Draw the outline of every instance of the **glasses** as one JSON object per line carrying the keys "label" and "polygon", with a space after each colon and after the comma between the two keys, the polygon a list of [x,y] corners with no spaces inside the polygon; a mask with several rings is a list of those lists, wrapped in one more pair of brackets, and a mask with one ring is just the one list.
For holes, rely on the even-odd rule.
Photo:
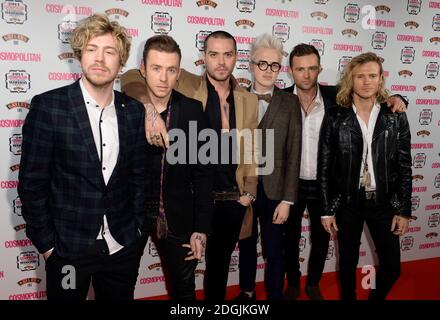
{"label": "glasses", "polygon": [[267,61],[262,60],[258,62],[252,61],[251,61],[252,63],[258,66],[258,68],[262,71],[266,71],[269,66],[272,72],[277,72],[281,69],[281,65],[279,63],[275,62],[269,64]]}

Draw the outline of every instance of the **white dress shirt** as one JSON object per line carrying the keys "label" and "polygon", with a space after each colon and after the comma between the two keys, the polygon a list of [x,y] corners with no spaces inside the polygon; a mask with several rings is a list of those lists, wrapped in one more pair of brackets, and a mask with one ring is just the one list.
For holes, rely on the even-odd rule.
{"label": "white dress shirt", "polygon": [[[118,125],[115,105],[114,102],[114,92],[110,105],[103,107],[99,106],[87,91],[83,83],[83,79],[80,80],[80,85],[89,119],[99,159],[102,162],[101,169],[106,186],[116,165],[119,152],[119,144]],[[106,242],[109,248],[109,255],[113,254],[124,248],[112,237],[107,221],[106,214],[103,217],[103,226],[97,236],[97,239],[105,239]]]}
{"label": "white dress shirt", "polygon": [[[317,165],[318,149],[320,129],[321,127],[325,112],[323,99],[318,85],[317,93],[312,110],[307,116],[301,107],[302,119],[302,147],[301,154],[300,175],[300,179],[307,180],[317,180]],[[295,85],[294,90],[294,94],[297,94],[297,88]]]}

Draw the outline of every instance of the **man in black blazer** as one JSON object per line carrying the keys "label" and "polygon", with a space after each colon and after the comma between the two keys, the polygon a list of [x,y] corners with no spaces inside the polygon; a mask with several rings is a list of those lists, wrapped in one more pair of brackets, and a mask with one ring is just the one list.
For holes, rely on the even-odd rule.
{"label": "man in black blazer", "polygon": [[[153,145],[148,145],[147,178],[146,176],[148,216],[150,220],[157,220],[156,233],[159,252],[161,256],[171,298],[179,300],[195,300],[195,269],[204,252],[207,236],[211,231],[211,223],[213,211],[212,183],[210,166],[201,164],[198,153],[200,145],[197,141],[200,131],[208,127],[201,102],[187,97],[174,90],[180,71],[181,50],[174,39],[164,34],[148,38],[144,47],[143,58],[140,70],[146,81],[147,102],[145,106],[148,110],[152,106],[165,123],[171,141],[169,149]],[[159,135],[155,135],[152,139],[164,139]]]}
{"label": "man in black blazer", "polygon": [[23,141],[18,190],[23,205],[22,210],[27,225],[26,234],[46,260],[47,299],[85,299],[91,282],[94,288],[96,299],[133,299],[139,264],[145,242],[143,232],[146,228],[144,172],[146,143],[144,132],[144,108],[139,102],[112,89],[114,80],[128,58],[130,41],[124,29],[116,22],[110,22],[105,15],[95,14],[82,22],[74,31],[71,42],[71,46],[82,67],[83,77],[75,83],[35,96],[23,128]]}

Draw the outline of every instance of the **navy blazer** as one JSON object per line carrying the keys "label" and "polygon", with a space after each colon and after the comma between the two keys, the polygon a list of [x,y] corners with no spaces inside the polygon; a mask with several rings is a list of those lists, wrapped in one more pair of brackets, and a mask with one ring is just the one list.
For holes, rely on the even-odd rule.
{"label": "navy blazer", "polygon": [[142,104],[120,92],[114,91],[119,137],[119,153],[117,163],[107,185],[105,184],[96,147],[79,81],[74,83],[36,96],[31,100],[31,106],[23,127],[23,139],[19,178],[18,192],[22,202],[22,214],[27,224],[26,234],[41,254],[54,247],[58,255],[71,258],[80,257],[95,242],[103,221],[103,215],[106,215],[111,234],[120,245],[129,246],[141,236],[140,230],[144,230],[145,214],[145,188],[144,183],[146,146],[144,118],[144,108]]}

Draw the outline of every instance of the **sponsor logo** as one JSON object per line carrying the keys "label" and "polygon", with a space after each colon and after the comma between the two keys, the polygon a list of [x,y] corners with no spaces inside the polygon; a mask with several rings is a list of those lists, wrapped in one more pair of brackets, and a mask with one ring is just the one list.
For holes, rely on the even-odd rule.
{"label": "sponsor logo", "polygon": [[429,93],[434,92],[438,89],[434,86],[432,85],[428,85],[423,87],[423,91],[426,91],[424,92],[428,91]]}
{"label": "sponsor logo", "polygon": [[423,50],[422,52],[422,56],[425,57],[433,57],[440,58],[440,51],[435,51]]}
{"label": "sponsor logo", "polygon": [[15,225],[14,229],[17,233],[18,232],[22,230],[26,229],[26,224],[20,224],[16,226]]}
{"label": "sponsor logo", "polygon": [[20,286],[26,285],[27,286],[31,286],[33,284],[38,284],[43,280],[39,278],[26,278],[21,280],[20,280],[16,283]]}
{"label": "sponsor logo", "polygon": [[299,241],[299,251],[302,252],[304,251],[307,245],[307,239],[303,236],[302,235]]}
{"label": "sponsor logo", "polygon": [[348,38],[355,37],[359,34],[358,33],[356,30],[348,28],[349,29],[345,29],[341,31],[341,34],[348,37]]}
{"label": "sponsor logo", "polygon": [[424,176],[422,175],[413,175],[412,178],[412,180],[416,181],[420,181],[424,179]]}
{"label": "sponsor logo", "polygon": [[293,11],[277,9],[267,8],[265,11],[265,15],[268,16],[276,17],[287,18],[295,19],[299,18],[299,12],[297,11]]}
{"label": "sponsor logo", "polygon": [[414,211],[418,209],[420,204],[420,200],[419,196],[415,196],[411,197],[411,210]]}
{"label": "sponsor logo", "polygon": [[14,52],[0,52],[0,61],[12,61],[33,62],[40,62],[41,60],[41,54],[39,53],[34,53]]}
{"label": "sponsor logo", "polygon": [[434,180],[434,187],[436,188],[440,188],[440,173],[438,174],[437,174]]}
{"label": "sponsor logo", "polygon": [[244,30],[245,29],[249,26],[249,27],[253,28],[255,24],[253,21],[245,19],[243,19],[235,21],[235,25],[238,27],[243,26]]}
{"label": "sponsor logo", "polygon": [[190,24],[206,25],[217,26],[224,26],[225,24],[225,19],[221,18],[195,16],[188,16],[187,18],[187,22]]}
{"label": "sponsor logo", "polygon": [[439,72],[439,63],[437,62],[430,62],[426,65],[426,69],[425,73],[426,77],[430,79],[434,79],[438,76]]}
{"label": "sponsor logo", "polygon": [[398,91],[415,92],[416,90],[416,86],[412,85],[391,85],[391,90],[394,91]]}
{"label": "sponsor logo", "polygon": [[420,43],[423,42],[424,38],[422,37],[424,36],[414,35],[399,34],[397,35],[397,39],[398,41],[411,42],[416,42]]}
{"label": "sponsor logo", "polygon": [[367,21],[367,25],[372,26],[384,28],[395,28],[395,21],[390,20],[374,19],[368,19]]}
{"label": "sponsor logo", "polygon": [[401,61],[405,64],[411,64],[414,60],[415,54],[415,50],[413,47],[409,47],[405,46],[401,51]]}
{"label": "sponsor logo", "polygon": [[85,16],[90,16],[93,14],[93,10],[91,7],[77,6],[70,5],[54,4],[46,4],[45,8],[46,12],[51,13],[61,13],[66,15],[71,14]]}
{"label": "sponsor logo", "polygon": [[419,123],[422,125],[428,125],[431,123],[432,119],[433,113],[431,109],[424,109],[420,112],[419,117]]}
{"label": "sponsor logo", "polygon": [[38,299],[40,300],[46,297],[47,296],[47,292],[45,291],[35,291],[37,292],[25,293],[13,294],[9,295],[8,300],[34,300]]}
{"label": "sponsor logo", "polygon": [[199,66],[204,65],[205,61],[204,63],[204,59],[199,59],[194,62],[195,66]]}
{"label": "sponsor logo", "polygon": [[320,4],[324,5],[329,1],[327,0],[314,0],[315,5],[316,4]]}
{"label": "sponsor logo", "polygon": [[11,24],[23,24],[27,19],[27,5],[22,2],[24,1],[20,0],[5,0],[1,5],[2,19],[6,21],[6,23]]}
{"label": "sponsor logo", "polygon": [[406,78],[406,77],[410,77],[414,74],[409,70],[402,70],[398,72],[398,75],[402,77],[402,76]]}
{"label": "sponsor logo", "polygon": [[204,276],[205,272],[205,270],[203,269],[197,269],[193,272],[195,273],[195,277],[197,277]]}
{"label": "sponsor logo", "polygon": [[417,153],[414,155],[413,162],[413,167],[416,168],[423,168],[425,166],[426,162],[426,154],[424,153]]}
{"label": "sponsor logo", "polygon": [[241,70],[248,70],[249,66],[250,55],[250,51],[248,50],[239,49],[238,51],[237,49],[237,56],[236,69]]}
{"label": "sponsor logo", "polygon": [[408,233],[416,233],[421,231],[421,227],[419,226],[415,227],[409,227],[408,229]]}
{"label": "sponsor logo", "polygon": [[230,263],[229,266],[229,272],[234,272],[238,270],[239,257],[237,252],[235,251],[234,251],[231,257]]}
{"label": "sponsor logo", "polygon": [[15,240],[5,241],[4,246],[5,244],[5,248],[16,248],[33,246],[32,242],[28,239],[24,239],[20,240]]}
{"label": "sponsor logo", "polygon": [[386,11],[388,14],[391,10],[390,7],[389,7],[385,5],[379,5],[375,7],[376,12],[381,12],[383,15]]}
{"label": "sponsor logo", "polygon": [[105,10],[106,15],[111,16],[115,16],[113,17],[117,20],[121,17],[119,16],[127,17],[129,14],[130,13],[122,9],[118,8],[113,8]]}
{"label": "sponsor logo", "polygon": [[429,204],[431,205],[426,205],[425,208],[426,211],[439,210],[440,210],[440,204]]}
{"label": "sponsor logo", "polygon": [[346,5],[344,9],[344,18],[346,22],[351,23],[355,23],[358,21],[360,12],[360,9],[358,4],[357,4],[350,3]]}
{"label": "sponsor logo", "polygon": [[324,54],[325,44],[323,40],[317,39],[313,39],[308,43],[311,45],[315,47],[321,56],[325,55]]}
{"label": "sponsor logo", "polygon": [[251,85],[251,80],[250,80],[246,78],[240,77],[242,78],[236,78],[237,82],[239,83],[240,87],[246,88],[246,89],[250,87]]}
{"label": "sponsor logo", "polygon": [[421,7],[421,0],[408,0],[407,7],[407,11],[409,14],[416,15],[419,13],[420,13]]}
{"label": "sponsor logo", "polygon": [[350,63],[350,62],[352,58],[351,56],[344,56],[339,59],[338,67],[338,71],[341,72],[342,72],[348,63]]}
{"label": "sponsor logo", "polygon": [[333,49],[337,51],[344,51],[359,52],[363,52],[363,48],[362,45],[356,45],[346,44],[336,43],[333,45]]}
{"label": "sponsor logo", "polygon": [[142,4],[149,5],[163,6],[176,7],[182,7],[182,0],[142,0]]}
{"label": "sponsor logo", "polygon": [[435,43],[436,46],[439,42],[440,44],[440,37],[431,37],[430,40],[431,43]]}
{"label": "sponsor logo", "polygon": [[65,52],[58,55],[58,59],[62,61],[65,60],[69,63],[73,63],[74,60],[77,59],[73,52]]}
{"label": "sponsor logo", "polygon": [[152,276],[154,277],[141,278],[140,280],[140,284],[148,284],[152,283],[165,282],[165,276]]}
{"label": "sponsor logo", "polygon": [[10,70],[6,75],[5,73],[6,83],[6,88],[12,93],[23,93],[27,92],[30,88],[31,87],[30,74],[28,73],[24,70]]}
{"label": "sponsor logo", "polygon": [[440,225],[440,213],[431,213],[428,219],[428,226],[431,228],[436,227]]}
{"label": "sponsor logo", "polygon": [[237,7],[240,12],[244,12],[249,13],[253,12],[255,9],[255,0],[237,0]]}
{"label": "sponsor logo", "polygon": [[22,112],[23,109],[25,109],[29,110],[30,106],[30,104],[26,102],[20,102],[16,101],[18,102],[12,102],[6,105],[6,108],[10,109],[8,110],[17,109],[17,112]]}
{"label": "sponsor logo", "polygon": [[402,251],[406,251],[411,250],[414,244],[414,237],[412,236],[406,236],[401,239],[401,249]]}
{"label": "sponsor logo", "polygon": [[412,189],[412,193],[418,193],[425,192],[427,191],[427,187],[425,186],[421,186],[423,187],[413,187]]}
{"label": "sponsor logo", "polygon": [[196,35],[196,48],[200,51],[204,51],[204,44],[206,37],[213,31],[199,31]]}
{"label": "sponsor logo", "polygon": [[151,17],[151,28],[155,34],[168,34],[172,29],[172,18],[169,13],[163,12],[155,12]]}
{"label": "sponsor logo", "polygon": [[272,31],[272,35],[277,37],[281,39],[283,41],[281,42],[285,42],[289,39],[290,31],[290,26],[286,23],[275,23],[273,26]]}
{"label": "sponsor logo", "polygon": [[64,21],[59,24],[58,25],[58,38],[61,42],[66,44],[70,43],[70,40],[72,36],[73,32],[77,25],[77,21]]}
{"label": "sponsor logo", "polygon": [[27,271],[36,270],[37,268],[40,264],[39,258],[39,254],[35,251],[31,251],[27,252],[24,252],[20,253],[17,257],[17,269],[21,270],[22,271]]}
{"label": "sponsor logo", "polygon": [[433,16],[432,27],[435,32],[436,31],[440,31],[440,14],[436,14]]}
{"label": "sponsor logo", "polygon": [[319,22],[322,19],[327,19],[328,15],[324,12],[320,11],[315,11],[310,14],[312,18],[316,18]]}
{"label": "sponsor logo", "polygon": [[282,79],[278,79],[276,80],[274,85],[281,89],[282,89],[286,88],[286,84],[284,80]]}
{"label": "sponsor logo", "polygon": [[18,171],[20,167],[20,164],[16,164],[12,166],[10,166],[10,170],[13,172]]}
{"label": "sponsor logo", "polygon": [[326,260],[329,260],[333,258],[335,252],[335,248],[334,245],[330,244],[329,244]]}
{"label": "sponsor logo", "polygon": [[2,38],[5,42],[10,41],[12,40],[14,44],[18,44],[20,40],[21,41],[25,43],[26,43],[30,40],[29,39],[27,36],[20,34],[14,33],[10,33],[12,34],[7,34],[2,36]]}
{"label": "sponsor logo", "polygon": [[417,132],[417,136],[420,136],[425,137],[430,135],[430,132],[427,130],[422,130]]}
{"label": "sponsor logo", "polygon": [[438,237],[438,233],[436,232],[431,232],[425,235],[425,237],[429,239],[434,239],[432,238]]}
{"label": "sponsor logo", "polygon": [[22,134],[13,134],[9,139],[10,148],[10,152],[15,155],[21,155],[22,139]]}
{"label": "sponsor logo", "polygon": [[198,7],[204,6],[206,10],[208,10],[210,6],[211,7],[215,9],[216,8],[218,4],[215,2],[211,0],[199,0],[201,1],[197,1],[196,3]]}
{"label": "sponsor logo", "polygon": [[433,149],[433,143],[414,143],[416,144],[411,144],[411,149]]}
{"label": "sponsor logo", "polygon": [[387,40],[387,36],[385,32],[376,31],[372,36],[372,45],[373,49],[383,50],[386,46]]}
{"label": "sponsor logo", "polygon": [[432,163],[432,168],[435,169],[440,168],[440,162],[436,162]]}
{"label": "sponsor logo", "polygon": [[6,119],[2,119],[4,120],[0,120],[0,128],[19,128],[23,126],[24,122],[24,120],[20,119],[12,119],[14,120]]}
{"label": "sponsor logo", "polygon": [[423,250],[424,249],[429,249],[436,248],[440,247],[440,242],[432,242],[434,243],[429,243],[421,244],[419,245],[419,249]]}
{"label": "sponsor logo", "polygon": [[432,195],[432,199],[439,200],[440,198],[440,193],[437,193]]}
{"label": "sponsor logo", "polygon": [[82,73],[78,73],[60,72],[49,72],[48,76],[48,80],[55,81],[68,81],[77,80],[82,77]]}
{"label": "sponsor logo", "polygon": [[438,2],[430,1],[429,4],[429,8],[431,8],[440,9],[440,2]]}
{"label": "sponsor logo", "polygon": [[149,241],[148,244],[148,252],[151,257],[158,257],[159,255],[157,249],[155,245],[152,241]]}
{"label": "sponsor logo", "polygon": [[148,266],[148,270],[150,270],[150,271],[154,269],[157,271],[159,271],[161,268],[161,263],[155,263],[153,264],[152,264]]}
{"label": "sponsor logo", "polygon": [[408,21],[404,23],[404,25],[405,27],[411,29],[420,27],[419,26],[419,24],[415,21]]}
{"label": "sponsor logo", "polygon": [[333,28],[320,27],[308,26],[303,26],[302,28],[302,32],[304,33],[313,34],[328,35],[332,35],[333,33]]}

